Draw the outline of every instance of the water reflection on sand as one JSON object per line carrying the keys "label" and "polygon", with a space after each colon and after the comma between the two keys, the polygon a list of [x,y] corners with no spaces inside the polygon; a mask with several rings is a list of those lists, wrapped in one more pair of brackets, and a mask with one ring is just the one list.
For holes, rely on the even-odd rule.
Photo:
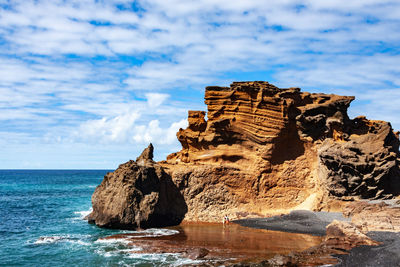
{"label": "water reflection on sand", "polygon": [[142,248],[132,253],[180,253],[186,256],[191,251],[201,248],[205,248],[209,251],[204,260],[230,261],[231,262],[248,260],[253,261],[270,258],[277,254],[287,254],[293,251],[295,252],[302,251],[310,247],[318,245],[322,241],[322,237],[300,234],[289,233],[248,228],[235,224],[224,225],[220,224],[193,224],[188,223],[178,226],[166,228],[174,231],[168,231],[174,234],[164,235],[147,235],[143,232],[139,232],[116,235],[105,238],[106,239],[123,239],[133,246]]}

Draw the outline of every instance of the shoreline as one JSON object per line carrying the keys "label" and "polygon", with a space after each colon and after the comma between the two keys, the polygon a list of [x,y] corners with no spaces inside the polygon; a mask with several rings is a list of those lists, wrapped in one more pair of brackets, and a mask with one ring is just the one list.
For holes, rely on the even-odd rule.
{"label": "shoreline", "polygon": [[344,221],[350,221],[350,218],[346,218],[339,212],[315,212],[304,210],[294,210],[288,214],[264,218],[252,218],[235,220],[231,222],[247,227],[259,229],[296,233],[308,234],[318,236],[322,236],[326,235],[326,226],[335,220]]}
{"label": "shoreline", "polygon": [[[369,238],[380,243],[379,245],[362,245],[354,247],[350,249],[341,249],[334,246],[330,247],[323,243],[317,246],[299,253],[291,253],[287,255],[277,255],[272,259],[264,261],[259,263],[260,266],[284,266],[288,265],[299,266],[307,265],[307,262],[315,262],[315,257],[320,258],[322,262],[331,260],[336,259],[337,263],[329,263],[328,266],[342,267],[365,266],[375,267],[376,266],[400,266],[400,233],[388,231],[370,231],[365,235]],[[292,233],[299,233],[317,236],[325,236],[327,232],[326,227],[335,220],[347,223],[351,223],[351,217],[345,218],[341,212],[315,212],[303,210],[297,210],[284,215],[275,216],[266,218],[253,218],[236,220],[231,222],[251,228]],[[248,266],[244,262],[242,266]]]}
{"label": "shoreline", "polygon": [[386,266],[400,266],[400,233],[394,232],[387,232],[381,231],[377,232],[371,232],[367,233],[367,236],[383,244],[376,246],[362,246],[356,247],[350,250],[348,254],[344,255],[334,255],[334,257],[339,258],[340,262],[336,267],[344,267],[363,266],[367,267]]}

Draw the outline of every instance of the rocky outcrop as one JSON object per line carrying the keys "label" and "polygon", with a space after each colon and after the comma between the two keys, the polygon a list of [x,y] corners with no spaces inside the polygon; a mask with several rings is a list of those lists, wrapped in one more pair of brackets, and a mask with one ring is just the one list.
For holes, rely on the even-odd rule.
{"label": "rocky outcrop", "polygon": [[96,189],[92,197],[93,212],[88,216],[88,221],[102,227],[125,229],[147,228],[152,227],[159,227],[179,224],[182,220],[187,210],[187,207],[184,200],[168,174],[166,174],[161,166],[153,161],[153,147],[151,143],[135,161],[132,160],[120,165],[116,171],[107,174],[100,185]]}
{"label": "rocky outcrop", "polygon": [[343,212],[346,216],[351,217],[352,223],[365,233],[373,231],[385,231],[400,232],[400,205],[390,205],[383,202],[376,203],[372,204],[366,201],[359,201],[357,202],[351,202],[344,208]]}
{"label": "rocky outcrop", "polygon": [[301,92],[299,88],[280,89],[266,82],[235,82],[229,87],[206,87],[205,100],[209,111],[189,111],[188,128],[179,130],[177,136],[182,145],[182,150],[167,157],[167,161],[160,163],[167,169],[185,197],[189,207],[186,220],[210,219],[221,213],[239,214],[244,211],[255,214],[266,214],[300,207],[310,209],[322,209],[328,198],[346,199],[350,197],[373,198],[390,198],[400,192],[399,152],[399,140],[398,133],[394,133],[389,123],[381,121],[371,121],[362,116],[352,120],[347,116],[347,110],[354,97]]}
{"label": "rocky outcrop", "polygon": [[330,209],[331,200],[345,200],[361,198],[390,198],[400,193],[399,149],[399,133],[394,133],[389,122],[367,120],[364,116],[350,120],[346,112],[354,97],[302,92],[299,88],[279,88],[266,82],[233,82],[230,87],[207,87],[205,91],[205,102],[209,111],[188,111],[188,128],[179,130],[177,137],[183,149],[168,156],[166,161],[156,163],[152,161],[152,148],[135,161],[130,161],[120,166],[114,173],[108,174],[93,196],[94,209],[91,217],[98,225],[118,227],[122,226],[143,227],[161,223],[168,224],[179,222],[183,217],[187,221],[221,221],[224,215],[228,215],[233,219],[249,216],[262,216],[285,212],[295,209]]}
{"label": "rocky outcrop", "polygon": [[325,186],[330,193],[335,196],[346,196],[353,195],[360,196],[364,198],[388,198],[398,194],[400,187],[399,156],[399,141],[388,122],[380,121],[372,121],[368,120],[364,117],[357,117],[348,124],[347,137],[341,142],[331,139],[325,140],[319,148],[318,153],[320,161],[320,178],[325,182]]}
{"label": "rocky outcrop", "polygon": [[[348,251],[358,246],[378,246],[383,244],[372,239],[361,231],[352,223],[335,220],[326,226],[326,235],[320,244],[300,252],[296,252],[285,255],[277,255],[274,257],[261,263],[260,266],[323,266],[327,265],[334,266],[341,265],[337,258],[337,255],[348,254]],[[345,266],[367,266],[362,264],[356,263],[358,264],[344,265]]]}
{"label": "rocky outcrop", "polygon": [[369,237],[363,233],[352,223],[334,220],[333,222],[326,227],[326,236],[324,241],[324,245],[329,247],[333,249],[348,250],[354,247],[363,245],[374,246],[381,244],[373,240]]}

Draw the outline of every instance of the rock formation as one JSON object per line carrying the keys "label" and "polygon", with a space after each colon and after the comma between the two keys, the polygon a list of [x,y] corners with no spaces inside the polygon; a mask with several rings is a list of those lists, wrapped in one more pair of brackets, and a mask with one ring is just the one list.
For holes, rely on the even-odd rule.
{"label": "rock formation", "polygon": [[354,97],[301,92],[299,88],[280,89],[266,82],[235,82],[229,87],[207,87],[205,93],[205,102],[208,106],[207,119],[205,111],[189,111],[188,128],[179,130],[177,136],[182,145],[182,150],[167,157],[167,161],[162,163],[171,175],[187,201],[189,209],[186,219],[193,220],[210,220],[221,212],[239,214],[244,211],[248,213],[263,214],[296,208],[323,208],[328,198],[337,198],[346,199],[352,196],[364,198],[388,198],[399,193],[400,186],[399,157],[399,133],[394,133],[389,123],[381,121],[371,121],[362,116],[351,120],[347,114],[347,110]]}
{"label": "rock formation", "polygon": [[324,241],[324,245],[336,249],[345,250],[349,250],[354,247],[362,245],[366,245],[373,246],[379,245],[379,242],[374,241],[369,237],[363,233],[356,227],[352,223],[334,220],[331,224],[328,225],[326,229],[327,233]]}
{"label": "rock formation", "polygon": [[[168,215],[188,221],[221,221],[225,213],[234,218],[252,215],[267,215],[301,208],[312,209],[328,209],[327,203],[332,199],[371,198],[389,198],[400,193],[399,150],[399,134],[393,132],[389,122],[367,120],[364,116],[350,119],[346,112],[354,97],[301,92],[299,88],[280,89],[266,82],[233,82],[230,87],[206,87],[205,100],[209,111],[189,111],[187,129],[180,129],[177,135],[183,150],[168,156],[166,161],[155,163],[149,160],[142,164],[140,159],[123,164],[114,173],[108,174],[93,196],[93,212],[91,218],[104,226],[114,225],[113,220],[127,224],[144,226],[151,216]],[[123,202],[117,202],[113,194],[119,195]],[[144,185],[148,178],[151,189]],[[155,213],[147,212],[146,204]],[[124,204],[134,208],[126,210]],[[108,220],[103,217],[114,218]]]}
{"label": "rock formation", "polygon": [[387,198],[398,194],[400,187],[399,156],[399,142],[398,137],[393,132],[390,123],[382,121],[372,121],[368,120],[364,117],[357,117],[349,123],[346,133],[347,137],[344,142],[338,142],[332,139],[325,140],[319,149],[320,169],[320,176],[326,182],[325,186],[332,195],[337,196],[356,195],[366,198]]}
{"label": "rock formation", "polygon": [[266,261],[262,262],[261,266],[324,266],[326,265],[335,266],[340,263],[337,258],[332,256],[333,255],[347,254],[350,249],[359,246],[377,246],[382,244],[374,240],[362,232],[352,223],[335,220],[326,227],[326,235],[321,243],[318,245],[302,251],[291,253],[287,255],[278,255]]}
{"label": "rock formation", "polygon": [[397,203],[397,205],[390,205],[383,202],[372,204],[365,201],[358,202],[351,202],[343,209],[343,214],[351,218],[353,224],[358,228],[365,233],[373,231],[385,231],[400,232],[400,208]]}
{"label": "rock formation", "polygon": [[115,172],[107,174],[102,182],[96,189],[92,197],[93,211],[88,217],[88,221],[102,227],[125,229],[130,229],[156,227],[180,224],[187,210],[184,200],[169,176],[160,165],[153,161],[153,147],[151,143],[136,160],[136,162],[132,160],[119,166]]}

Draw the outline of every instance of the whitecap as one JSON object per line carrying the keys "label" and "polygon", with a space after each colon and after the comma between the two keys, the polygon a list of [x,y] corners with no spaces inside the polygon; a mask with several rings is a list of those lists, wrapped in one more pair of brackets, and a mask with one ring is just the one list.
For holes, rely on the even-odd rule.
{"label": "whitecap", "polygon": [[142,250],[142,248],[134,246],[131,246],[133,247],[122,249],[106,247],[102,247],[95,250],[96,253],[105,257],[121,256],[130,255],[133,253],[138,252]]}
{"label": "whitecap", "polygon": [[204,262],[204,260],[194,260],[187,258],[178,258],[175,262],[170,264],[170,266],[182,266],[189,265],[200,264]]}
{"label": "whitecap", "polygon": [[179,231],[177,230],[168,229],[150,228],[151,229],[147,229],[143,231],[141,231],[150,234],[152,236],[168,236],[172,235],[179,234]]}
{"label": "whitecap", "polygon": [[74,243],[80,245],[85,246],[89,246],[92,245],[88,242],[87,242],[80,240],[68,240],[68,242]]}
{"label": "whitecap", "polygon": [[109,251],[109,252],[98,253],[101,254],[105,257],[109,257],[116,256],[115,252],[113,252]]}
{"label": "whitecap", "polygon": [[79,215],[79,217],[77,218],[82,219],[83,219],[93,211],[93,209],[91,208],[88,210],[80,211],[76,211],[73,213]]}
{"label": "whitecap", "polygon": [[127,258],[138,260],[136,261],[143,262],[157,262],[162,264],[163,265],[167,264],[169,266],[178,266],[187,265],[200,264],[204,262],[204,260],[194,260],[187,258],[182,257],[180,253],[132,253],[126,256],[129,257]]}
{"label": "whitecap", "polygon": [[102,238],[97,240],[93,243],[100,244],[127,244],[131,243],[131,241],[125,238]]}
{"label": "whitecap", "polygon": [[138,259],[154,261],[162,262],[166,261],[168,257],[177,258],[181,255],[178,253],[134,253],[130,255],[129,254],[128,258]]}
{"label": "whitecap", "polygon": [[33,243],[36,244],[49,244],[61,241],[62,240],[67,237],[59,236],[41,236]]}
{"label": "whitecap", "polygon": [[[91,244],[82,240],[83,239],[90,237],[90,235],[73,235],[75,236],[67,235],[54,235],[52,236],[43,236],[39,237],[35,242],[34,240],[33,244],[37,245],[50,244],[62,242],[67,242],[80,245],[88,246]],[[31,244],[32,244],[31,240],[27,242]]]}
{"label": "whitecap", "polygon": [[130,230],[125,231],[121,231],[121,233],[128,234],[135,234],[131,237],[135,238],[150,237],[154,237],[167,236],[179,234],[179,230],[167,229],[155,228],[151,228],[149,229],[137,231],[128,231]]}

